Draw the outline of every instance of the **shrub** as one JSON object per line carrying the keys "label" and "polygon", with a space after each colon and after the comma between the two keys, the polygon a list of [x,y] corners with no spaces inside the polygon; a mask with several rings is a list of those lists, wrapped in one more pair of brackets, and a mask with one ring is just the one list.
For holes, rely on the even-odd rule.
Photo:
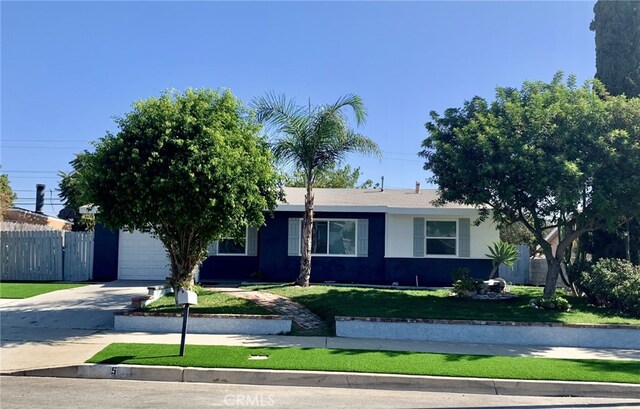
{"label": "shrub", "polygon": [[635,266],[626,260],[614,259],[600,259],[592,268],[582,272],[582,277],[580,281],[581,286],[587,295],[591,303],[596,305],[609,307],[636,316],[640,316],[640,266]]}
{"label": "shrub", "polygon": [[470,269],[463,267],[455,269],[452,273],[452,276],[454,293],[460,296],[465,295],[465,293],[472,291],[476,291],[476,280],[470,277]]}
{"label": "shrub", "polygon": [[555,310],[566,311],[570,310],[571,306],[567,300],[561,296],[557,294],[550,298],[542,298],[535,300],[532,304],[539,308],[550,310]]}
{"label": "shrub", "polygon": [[459,280],[466,278],[470,276],[470,269],[465,267],[459,267],[454,270],[451,274],[452,278],[452,283],[454,283]]}
{"label": "shrub", "polygon": [[593,263],[589,261],[584,260],[580,261],[577,261],[573,263],[566,266],[567,277],[570,283],[576,286],[579,292],[587,292],[582,285],[582,280],[583,276],[591,271],[593,267]]}

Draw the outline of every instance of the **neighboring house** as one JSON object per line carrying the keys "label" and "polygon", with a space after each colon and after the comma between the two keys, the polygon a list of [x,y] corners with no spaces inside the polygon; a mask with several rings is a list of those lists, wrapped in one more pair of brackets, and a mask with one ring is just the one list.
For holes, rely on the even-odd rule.
{"label": "neighboring house", "polygon": [[20,225],[21,230],[28,230],[27,226],[33,226],[37,229],[60,230],[71,231],[72,223],[66,220],[51,216],[46,215],[42,213],[28,210],[16,207],[12,207],[3,212],[3,222]]}
{"label": "neighboring house", "polygon": [[[316,188],[315,193],[315,222],[313,238],[312,281],[319,282],[325,281],[413,285],[417,283],[422,286],[451,284],[451,272],[458,267],[469,267],[473,276],[484,278],[491,269],[491,262],[485,255],[488,245],[498,240],[498,232],[492,221],[486,221],[477,226],[473,224],[479,213],[474,207],[454,204],[435,208],[431,203],[436,197],[436,190],[400,190],[324,189]],[[246,279],[252,276],[263,280],[278,281],[293,281],[298,275],[300,259],[302,223],[305,188],[285,188],[286,202],[279,205],[271,218],[267,217],[266,226],[247,229],[244,241],[223,240],[212,244],[209,249],[209,256],[200,268],[200,281],[212,281],[223,279]],[[160,242],[146,233],[121,231],[118,235],[107,236],[107,244],[117,248],[117,279],[162,279],[169,274],[167,256]],[[114,255],[103,254],[113,265]],[[96,243],[98,243],[100,231],[96,231]],[[100,250],[96,248],[96,258]]]}

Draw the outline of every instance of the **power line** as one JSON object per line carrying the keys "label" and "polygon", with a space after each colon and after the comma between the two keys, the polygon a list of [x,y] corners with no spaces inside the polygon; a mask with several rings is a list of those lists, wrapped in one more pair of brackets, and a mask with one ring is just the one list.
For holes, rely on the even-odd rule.
{"label": "power line", "polygon": [[32,170],[34,171],[28,170],[2,170],[3,172],[20,173],[56,173],[59,171],[40,170]]}
{"label": "power line", "polygon": [[0,141],[9,142],[50,142],[54,143],[71,142],[82,142],[89,143],[89,141],[85,140],[74,140],[70,139],[66,140],[46,139],[1,139]]}
{"label": "power line", "polygon": [[11,179],[60,179],[60,177],[58,176],[11,176]]}
{"label": "power line", "polygon": [[77,146],[3,146],[2,149],[84,149]]}

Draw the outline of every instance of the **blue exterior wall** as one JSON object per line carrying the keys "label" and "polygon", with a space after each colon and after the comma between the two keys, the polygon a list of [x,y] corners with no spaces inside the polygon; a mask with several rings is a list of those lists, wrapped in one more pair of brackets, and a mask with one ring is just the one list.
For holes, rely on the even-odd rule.
{"label": "blue exterior wall", "polygon": [[94,249],[93,272],[93,280],[98,281],[111,281],[117,279],[118,267],[118,256],[119,232],[108,230],[103,224],[98,223],[95,228],[94,235]]}
{"label": "blue exterior wall", "polygon": [[[336,282],[386,284],[397,282],[401,285],[416,285],[416,275],[420,286],[451,286],[451,272],[457,268],[463,267],[470,268],[471,277],[485,279],[491,270],[491,261],[487,259],[445,258],[384,258],[385,248],[385,215],[381,213],[350,213],[316,212],[315,218],[368,219],[368,257],[347,257],[317,256],[312,257],[312,282],[336,281]],[[244,280],[252,278],[268,281],[292,282],[298,277],[300,256],[288,256],[288,226],[289,218],[302,218],[302,212],[276,212],[272,218],[267,216],[266,225],[258,230],[258,256],[212,256],[207,258],[200,269],[200,281],[233,280]],[[94,264],[94,279],[101,281],[113,280],[117,278],[118,248],[118,232],[110,232],[99,224],[96,228]]]}
{"label": "blue exterior wall", "polygon": [[[385,215],[381,213],[349,213],[315,212],[315,218],[369,219],[368,236],[368,257],[344,257],[316,256],[312,257],[312,282],[336,281],[341,282],[389,284],[397,282],[401,285],[415,285],[417,274],[420,286],[451,286],[451,272],[457,268],[466,267],[470,269],[472,278],[486,278],[491,270],[491,261],[483,259],[448,258],[384,258],[385,248]],[[273,218],[267,218],[266,223],[258,232],[258,257],[238,256],[211,256],[203,264],[200,271],[200,281],[214,281],[218,279],[248,279],[254,276],[267,281],[292,282],[298,277],[300,256],[288,256],[288,218],[302,218],[302,212],[276,212]]]}
{"label": "blue exterior wall", "polygon": [[205,260],[200,268],[200,281],[213,281],[223,279],[234,279],[245,280],[251,278],[252,274],[258,271],[258,257],[252,256],[210,256]]}
{"label": "blue exterior wall", "polygon": [[[348,282],[382,282],[384,278],[384,255],[385,215],[380,213],[344,213],[316,212],[314,218],[369,219],[368,257],[345,257],[317,256],[312,257],[312,269],[311,280],[315,282],[329,281]],[[300,256],[288,256],[288,218],[299,218],[303,216],[302,212],[277,212],[273,219],[267,219],[267,226],[260,229],[258,249],[259,259],[259,269],[264,280],[283,281],[293,281],[298,277]]]}
{"label": "blue exterior wall", "polygon": [[397,281],[401,285],[416,285],[416,275],[418,279],[419,286],[450,286],[452,283],[451,273],[456,269],[462,267],[469,268],[471,277],[481,279],[487,279],[492,267],[491,260],[485,259],[449,258],[387,258],[385,261],[385,283],[390,284]]}

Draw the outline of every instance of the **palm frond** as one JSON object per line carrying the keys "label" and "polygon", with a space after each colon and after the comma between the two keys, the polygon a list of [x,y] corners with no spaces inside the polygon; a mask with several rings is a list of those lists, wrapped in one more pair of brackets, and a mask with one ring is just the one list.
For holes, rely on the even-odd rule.
{"label": "palm frond", "polygon": [[302,112],[302,108],[296,105],[294,99],[289,100],[283,95],[278,95],[274,93],[267,93],[265,96],[254,99],[251,105],[255,112],[257,121],[264,123],[272,130],[280,134],[287,134],[298,131],[306,121],[307,116]]}
{"label": "palm frond", "polygon": [[378,158],[382,157],[381,151],[377,143],[365,136],[355,132],[349,130],[347,137],[345,145],[345,149],[349,151],[354,152],[365,155],[374,155]]}
{"label": "palm frond", "polygon": [[276,134],[272,143],[272,149],[275,157],[282,165],[291,166],[303,171],[307,176],[308,180],[312,181],[316,173],[331,167],[342,161],[349,152],[365,154],[373,154],[380,157],[380,150],[377,144],[368,138],[350,129],[348,119],[344,111],[345,106],[353,109],[358,125],[366,120],[366,110],[361,100],[357,95],[349,94],[340,98],[333,104],[308,107],[296,106],[294,99],[288,100],[282,95],[270,93],[263,97],[255,99],[253,103],[258,120],[268,125]]}
{"label": "palm frond", "polygon": [[353,109],[356,120],[356,125],[363,125],[366,121],[367,111],[360,97],[354,94],[348,94],[339,98],[334,104],[325,106],[325,110],[330,111],[340,111],[344,107],[348,106]]}

